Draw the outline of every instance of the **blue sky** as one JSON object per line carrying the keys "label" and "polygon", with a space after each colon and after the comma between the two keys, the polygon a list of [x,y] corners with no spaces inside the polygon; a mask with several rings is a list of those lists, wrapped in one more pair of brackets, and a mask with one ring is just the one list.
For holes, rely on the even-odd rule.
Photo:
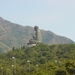
{"label": "blue sky", "polygon": [[55,33],[55,34],[67,37],[73,40],[74,42],[75,40],[75,0],[0,0],[0,17],[1,17],[14,23],[15,23],[25,26],[30,26],[35,27],[33,26],[38,25],[40,29],[49,30]]}

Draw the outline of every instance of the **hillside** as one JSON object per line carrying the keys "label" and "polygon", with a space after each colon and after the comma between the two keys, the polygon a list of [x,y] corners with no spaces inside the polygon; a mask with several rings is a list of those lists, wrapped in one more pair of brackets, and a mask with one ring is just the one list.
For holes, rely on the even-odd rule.
{"label": "hillside", "polygon": [[[11,51],[7,52],[9,53],[4,53],[0,55],[0,67],[3,67],[3,71],[4,75],[6,75],[7,72],[9,74],[7,75],[12,75],[13,72],[14,74],[14,68],[16,71],[16,75],[30,75],[28,74],[35,75],[75,75],[75,44],[71,44],[55,45],[49,45],[51,46],[44,44],[41,44],[37,45],[34,47],[29,48],[15,49]],[[1,74],[2,70],[0,68],[0,74],[3,75]],[[16,65],[16,70],[15,67],[15,63]],[[13,56],[14,58],[14,59],[12,58]],[[14,67],[11,66],[14,65]],[[9,72],[8,70],[9,68]],[[27,62],[28,61],[30,62]]]}
{"label": "hillside", "polygon": [[[28,26],[24,26],[13,23],[9,22],[11,21],[4,20],[4,19],[0,17],[0,42],[4,45],[0,46],[3,48],[0,48],[0,53],[4,52],[7,51],[5,52],[10,51],[8,49],[12,50],[10,49],[13,47],[18,48],[19,47],[20,48],[22,46],[26,46],[26,45],[28,42],[31,37],[32,39],[32,34],[33,36],[35,32],[34,31],[33,27]],[[50,31],[41,30],[42,35],[42,39],[43,43],[48,44],[66,44],[75,43],[70,39],[65,37],[59,36]],[[5,46],[9,47],[7,48],[3,47]]]}

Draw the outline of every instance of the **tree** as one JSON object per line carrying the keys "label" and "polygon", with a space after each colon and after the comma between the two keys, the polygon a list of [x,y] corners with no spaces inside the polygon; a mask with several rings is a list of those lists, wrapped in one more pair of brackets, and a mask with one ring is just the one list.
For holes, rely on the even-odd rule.
{"label": "tree", "polygon": [[72,60],[66,63],[65,64],[66,69],[69,74],[71,75],[75,75],[75,64]]}

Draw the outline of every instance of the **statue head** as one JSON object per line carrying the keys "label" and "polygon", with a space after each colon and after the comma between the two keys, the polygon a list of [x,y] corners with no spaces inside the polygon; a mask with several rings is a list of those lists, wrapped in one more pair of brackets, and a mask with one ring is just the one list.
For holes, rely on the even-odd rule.
{"label": "statue head", "polygon": [[36,31],[40,28],[37,26],[35,26],[34,29]]}

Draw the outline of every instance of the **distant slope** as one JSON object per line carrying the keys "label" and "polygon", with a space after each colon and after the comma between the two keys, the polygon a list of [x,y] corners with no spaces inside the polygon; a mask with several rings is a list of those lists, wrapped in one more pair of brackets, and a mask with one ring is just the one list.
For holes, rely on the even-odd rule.
{"label": "distant slope", "polygon": [[70,39],[66,37],[60,36],[57,35],[50,31],[46,31],[42,30],[42,32],[43,42],[47,44],[68,44],[72,43],[73,44],[75,42]]}
{"label": "distant slope", "polygon": [[6,52],[5,53],[10,50],[12,49],[10,48],[4,44],[5,43],[0,42],[0,53]]}
{"label": "distant slope", "polygon": [[[4,20],[4,19],[0,17],[0,42],[7,46],[8,48],[12,48],[13,46],[17,48],[27,44],[30,38],[32,38],[32,34],[33,36],[35,32],[34,31],[33,27],[27,26],[23,26],[16,24],[9,22],[11,21]],[[65,37],[59,36],[50,31],[41,30],[42,35],[43,43],[50,44],[65,44],[74,43],[72,40]],[[0,48],[0,51],[6,52],[4,50],[8,51],[8,49],[6,49]],[[3,47],[5,46],[0,46]]]}

